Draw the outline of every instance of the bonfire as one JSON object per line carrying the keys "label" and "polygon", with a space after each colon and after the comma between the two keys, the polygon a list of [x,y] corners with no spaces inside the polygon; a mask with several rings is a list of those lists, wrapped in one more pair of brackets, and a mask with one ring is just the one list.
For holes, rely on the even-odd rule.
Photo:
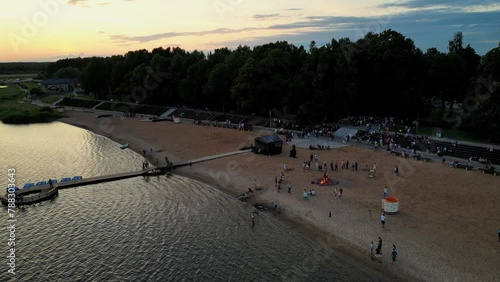
{"label": "bonfire", "polygon": [[333,184],[332,181],[332,179],[328,177],[328,173],[326,172],[325,171],[323,178],[319,181],[318,185],[329,185]]}

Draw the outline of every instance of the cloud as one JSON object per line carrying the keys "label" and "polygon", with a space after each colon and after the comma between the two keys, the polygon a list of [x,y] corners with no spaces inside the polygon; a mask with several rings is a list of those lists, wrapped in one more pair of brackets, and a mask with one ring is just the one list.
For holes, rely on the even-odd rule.
{"label": "cloud", "polygon": [[276,14],[255,14],[253,17],[254,19],[261,20],[265,19],[276,18],[280,16],[279,13],[274,13]]}
{"label": "cloud", "polygon": [[70,54],[58,55],[47,57],[40,60],[42,61],[55,61],[63,59],[72,58],[85,57],[86,55],[85,53],[81,52],[77,54],[70,53]]}
{"label": "cloud", "polygon": [[70,5],[84,5],[86,4],[88,0],[69,0],[68,3]]}
{"label": "cloud", "polygon": [[199,36],[215,34],[221,34],[238,33],[246,31],[259,30],[256,28],[247,28],[237,29],[222,28],[218,29],[203,31],[199,31],[177,32],[170,32],[155,34],[140,36],[115,35],[110,35],[111,39],[118,42],[142,42],[140,43],[151,41],[168,38],[184,36]]}
{"label": "cloud", "polygon": [[499,3],[497,0],[403,0],[400,1],[382,4],[378,6],[382,8],[396,7],[400,7],[412,9],[417,9],[439,7],[460,8],[464,8],[476,6],[493,6]]}
{"label": "cloud", "polygon": [[[369,32],[378,33],[388,29],[393,29],[414,40],[416,46],[424,50],[431,47],[436,47],[442,51],[446,51],[447,44],[455,32],[462,31],[464,35],[464,44],[470,44],[481,55],[498,45],[485,41],[494,38],[499,38],[500,11],[478,12],[449,11],[445,9],[437,9],[435,10],[415,10],[404,13],[371,17],[355,17],[315,16],[304,17],[294,22],[255,27],[237,29],[223,28],[201,31],[186,31],[161,33],[137,36],[123,35],[109,35],[116,44],[135,43],[142,43],[151,41],[168,39],[174,37],[234,34],[242,33],[241,39],[222,42],[231,46],[237,46],[241,44],[256,45],[278,40],[284,40],[296,44],[308,46],[310,41],[315,40],[319,45],[330,42],[332,38],[348,37],[353,40],[357,40]],[[275,35],[263,36],[247,35],[249,31],[271,31]],[[222,44],[208,44],[214,46]]]}
{"label": "cloud", "polygon": [[[89,7],[89,0],[68,0],[67,4],[68,3],[70,5],[86,7]],[[111,4],[112,3],[106,2],[101,2],[96,4],[96,5],[101,6],[107,6]],[[135,0],[121,0],[124,2],[130,2]]]}

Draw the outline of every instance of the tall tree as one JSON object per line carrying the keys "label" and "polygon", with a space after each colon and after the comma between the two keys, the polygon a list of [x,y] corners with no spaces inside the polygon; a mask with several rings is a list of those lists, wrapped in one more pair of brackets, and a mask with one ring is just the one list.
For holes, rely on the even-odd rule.
{"label": "tall tree", "polygon": [[109,92],[108,85],[109,71],[110,69],[105,58],[97,57],[92,57],[89,63],[85,67],[82,76],[81,80],[83,88],[89,93],[93,93],[97,99],[103,99]]}

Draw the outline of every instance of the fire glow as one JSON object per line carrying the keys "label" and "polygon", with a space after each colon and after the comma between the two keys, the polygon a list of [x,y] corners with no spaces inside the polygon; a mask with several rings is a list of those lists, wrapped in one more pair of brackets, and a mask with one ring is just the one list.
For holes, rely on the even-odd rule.
{"label": "fire glow", "polygon": [[328,173],[326,171],[323,177],[319,182],[318,185],[329,185],[333,184],[332,181],[332,179],[328,177]]}

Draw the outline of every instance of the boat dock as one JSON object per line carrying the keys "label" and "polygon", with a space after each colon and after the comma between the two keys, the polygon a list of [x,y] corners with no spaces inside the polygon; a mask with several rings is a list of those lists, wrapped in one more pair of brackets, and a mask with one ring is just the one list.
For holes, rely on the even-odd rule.
{"label": "boat dock", "polygon": [[[166,167],[153,167],[153,168],[142,170],[130,172],[120,173],[109,175],[78,179],[79,180],[71,180],[63,182],[58,182],[53,184],[53,186],[59,189],[63,189],[81,186],[87,185],[124,179],[140,176],[153,175],[157,175],[165,173]],[[32,187],[16,190],[15,194],[21,194],[45,190],[50,188],[50,184],[43,184],[45,185],[32,186]]]}
{"label": "boat dock", "polygon": [[[29,204],[45,200],[54,197],[59,189],[63,189],[99,183],[107,182],[124,179],[141,176],[151,176],[164,174],[169,170],[180,167],[193,165],[193,164],[210,160],[251,152],[251,150],[239,150],[200,158],[191,160],[184,163],[177,164],[170,166],[158,166],[146,169],[136,171],[120,173],[109,175],[86,178],[79,177],[69,178],[65,178],[60,182],[54,179],[53,188],[51,188],[47,181],[41,181],[34,185],[34,183],[27,187],[20,189],[16,188],[14,194],[19,197],[26,196],[26,200],[18,201],[19,204]],[[2,199],[2,203],[6,204],[7,196],[6,194]]]}

